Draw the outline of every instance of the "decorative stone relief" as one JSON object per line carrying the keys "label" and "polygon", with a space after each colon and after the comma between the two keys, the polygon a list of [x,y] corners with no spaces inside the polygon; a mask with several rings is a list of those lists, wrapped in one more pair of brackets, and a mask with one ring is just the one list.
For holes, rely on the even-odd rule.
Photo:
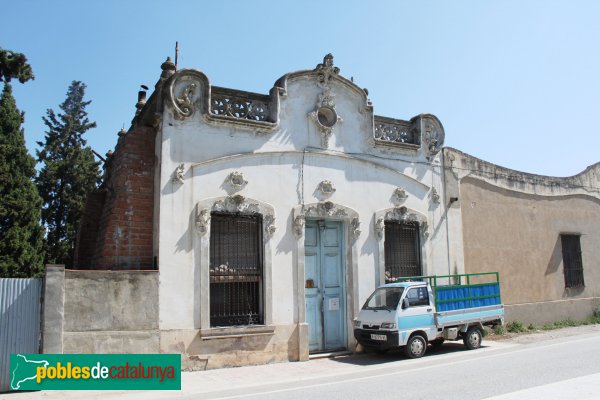
{"label": "decorative stone relief", "polygon": [[[275,219],[272,208],[250,201],[243,196],[239,195],[235,195],[226,197],[220,200],[215,201],[211,206],[205,202],[196,205],[196,210],[195,225],[196,229],[200,235],[205,235],[210,226],[210,218],[211,212],[222,212],[248,214],[258,214],[262,215],[264,237],[268,239],[276,232]],[[200,204],[204,204],[202,207]]]}
{"label": "decorative stone relief", "polygon": [[433,187],[430,192],[430,196],[431,200],[434,204],[439,204],[440,200],[440,196],[437,191],[436,188]]}
{"label": "decorative stone relief", "polygon": [[314,71],[318,72],[319,87],[323,88],[323,92],[319,97],[315,110],[309,113],[309,117],[314,121],[321,136],[322,147],[327,148],[330,137],[336,124],[342,121],[335,108],[335,97],[331,92],[330,80],[334,76],[339,74],[339,68],[333,66],[333,55],[327,54],[324,58],[323,63],[317,65]]}
{"label": "decorative stone relief", "polygon": [[194,113],[195,109],[194,104],[192,99],[196,93],[197,84],[192,82],[185,86],[181,91],[178,97],[174,98],[176,103],[181,117],[185,118],[189,117]]}
{"label": "decorative stone relief", "polygon": [[275,221],[275,217],[271,214],[267,214],[263,216],[263,222],[264,232],[265,236],[270,237],[274,234],[276,230]]}
{"label": "decorative stone relief", "polygon": [[317,103],[316,109],[309,114],[310,117],[316,125],[318,130],[321,135],[321,143],[323,148],[327,148],[330,136],[331,136],[334,127],[337,123],[342,121],[342,119],[337,113],[335,106],[335,100],[330,88],[326,87],[323,94],[319,95],[319,100]]}
{"label": "decorative stone relief", "polygon": [[380,217],[376,222],[375,227],[378,239],[382,239],[385,226],[385,221],[390,221],[411,222],[418,223],[421,229],[422,234],[426,239],[429,235],[429,231],[427,222],[426,217],[420,214],[414,212],[410,212],[407,207],[403,206],[401,207],[396,207],[386,212],[383,218]]}
{"label": "decorative stone relief", "polygon": [[410,144],[419,145],[419,134],[418,129],[410,124],[409,122],[405,121],[396,120],[388,118],[376,116],[374,119],[374,136],[376,140],[388,144]]}
{"label": "decorative stone relief", "polygon": [[353,242],[354,241],[357,240],[361,233],[360,227],[360,223],[358,219],[359,218],[353,218],[350,222],[348,228],[349,232],[349,236]]}
{"label": "decorative stone relief", "polygon": [[182,184],[184,183],[184,164],[179,164],[177,168],[175,170],[173,175],[173,179],[171,179],[175,182],[178,182]]}
{"label": "decorative stone relief", "polygon": [[399,187],[394,190],[393,195],[393,202],[396,204],[400,204],[406,200],[408,196],[404,188]]}
{"label": "decorative stone relief", "polygon": [[236,195],[232,196],[229,196],[222,200],[215,202],[212,208],[212,211],[223,212],[257,214],[255,213],[260,213],[259,206],[257,203],[251,203],[247,202],[244,196],[240,195]]}
{"label": "decorative stone relief", "polygon": [[196,212],[195,225],[198,232],[202,235],[206,234],[210,225],[210,212],[208,209],[204,209],[198,210],[197,208]]}
{"label": "decorative stone relief", "polygon": [[376,220],[374,228],[375,228],[375,232],[376,236],[378,239],[382,239],[385,231],[385,221],[383,217],[381,217]]}
{"label": "decorative stone relief", "polygon": [[234,171],[228,175],[226,182],[231,186],[234,191],[238,191],[242,189],[246,186],[248,182],[244,177],[243,173],[238,171]]}
{"label": "decorative stone relief", "polygon": [[328,180],[325,180],[320,182],[318,186],[318,190],[320,191],[323,196],[328,197],[332,195],[336,190],[334,187],[332,182]]}
{"label": "decorative stone relief", "polygon": [[236,93],[232,91],[224,91],[220,93],[216,91],[212,94],[210,110],[211,114],[231,117],[237,119],[259,121],[263,122],[268,120],[269,112],[269,107],[268,102],[263,100],[265,96],[248,94]]}
{"label": "decorative stone relief", "polygon": [[320,83],[327,85],[334,75],[339,75],[340,68],[333,66],[333,55],[330,53],[324,56],[323,62],[317,65],[314,71],[318,72],[318,78]]}
{"label": "decorative stone relief", "polygon": [[421,132],[423,146],[427,159],[430,160],[438,153],[443,146],[445,135],[443,127],[438,119],[434,115],[426,114],[422,116],[422,134]]}
{"label": "decorative stone relief", "polygon": [[329,201],[324,202],[320,202],[315,206],[311,206],[306,209],[305,214],[306,217],[344,217],[348,216],[346,210],[339,208],[333,203]]}
{"label": "decorative stone relief", "polygon": [[303,215],[297,215],[294,219],[293,225],[294,227],[294,233],[297,238],[298,238],[302,237],[304,233],[305,223],[305,216]]}

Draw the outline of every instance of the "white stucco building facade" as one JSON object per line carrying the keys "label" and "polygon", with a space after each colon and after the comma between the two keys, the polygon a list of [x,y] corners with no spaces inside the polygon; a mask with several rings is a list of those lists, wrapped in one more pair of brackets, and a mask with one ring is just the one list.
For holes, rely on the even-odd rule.
{"label": "white stucco building facade", "polygon": [[207,76],[196,70],[179,70],[165,81],[158,102],[157,159],[155,201],[156,252],[159,262],[159,323],[161,352],[176,351],[183,353],[192,367],[213,367],[273,361],[307,359],[310,353],[355,349],[351,322],[365,299],[377,285],[401,275],[459,273],[461,251],[449,251],[448,229],[439,153],[444,141],[444,129],[436,117],[426,113],[405,121],[376,116],[366,91],[341,75],[330,54],[315,69],[289,73],[278,80],[267,96],[211,86]]}

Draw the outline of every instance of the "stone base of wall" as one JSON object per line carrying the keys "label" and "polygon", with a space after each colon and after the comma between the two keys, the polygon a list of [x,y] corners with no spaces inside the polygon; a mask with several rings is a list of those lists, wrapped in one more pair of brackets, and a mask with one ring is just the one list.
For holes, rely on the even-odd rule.
{"label": "stone base of wall", "polygon": [[182,353],[182,370],[200,370],[251,365],[255,365],[279,362],[295,361],[299,360],[298,349],[298,337],[297,324],[269,327],[265,330],[247,334],[218,334],[202,332],[196,329],[188,330],[172,330],[160,331],[160,353]]}
{"label": "stone base of wall", "polygon": [[568,319],[575,320],[583,320],[593,315],[595,311],[600,310],[600,297],[593,297],[589,298],[584,298],[520,304],[505,305],[505,322],[519,321],[525,324],[545,324]]}
{"label": "stone base of wall", "polygon": [[87,331],[85,332],[64,332],[63,352],[76,354],[79,353],[90,353],[97,354],[106,353],[110,354],[123,353],[135,354],[138,353],[159,353],[159,335],[158,331]]}

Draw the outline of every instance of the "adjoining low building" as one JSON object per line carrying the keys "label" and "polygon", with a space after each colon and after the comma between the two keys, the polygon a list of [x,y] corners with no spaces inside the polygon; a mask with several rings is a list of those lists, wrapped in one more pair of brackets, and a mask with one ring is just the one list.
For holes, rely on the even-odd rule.
{"label": "adjoining low building", "polygon": [[[266,95],[212,86],[206,76],[197,70],[178,70],[169,59],[162,66],[163,72],[148,100],[144,91],[139,94],[138,111],[128,132],[122,131],[100,192],[90,194],[76,249],[76,272],[51,267],[46,284],[52,296],[45,337],[53,352],[182,352],[185,367],[193,369],[307,359],[311,353],[356,349],[351,324],[362,303],[377,285],[405,276],[500,271],[509,316],[536,309],[535,305],[521,307],[516,304],[563,300],[557,291],[546,290],[544,284],[556,284],[556,277],[540,276],[539,258],[520,268],[519,251],[530,248],[510,246],[511,231],[505,217],[496,223],[504,201],[524,209],[539,204],[539,197],[523,200],[525,188],[503,187],[503,179],[486,177],[487,169],[502,170],[451,149],[442,149],[445,135],[441,122],[429,113],[406,120],[375,116],[367,91],[341,75],[330,54],[316,68],[283,75]],[[559,194],[578,195],[564,200],[577,216],[585,203],[587,215],[575,217],[582,224],[556,228],[567,244],[575,232],[583,235],[585,290],[568,294],[581,300],[573,308],[589,314],[598,298],[597,270],[598,252],[586,255],[598,238],[598,168],[580,184],[593,189],[588,194],[573,193],[566,183]],[[492,258],[504,253],[493,240],[506,237],[504,263]],[[561,274],[562,259],[559,254],[551,274]],[[559,315],[543,304],[549,318]]]}
{"label": "adjoining low building", "polygon": [[481,160],[451,148],[444,148],[444,157],[446,197],[460,199],[449,210],[448,222],[457,238],[462,238],[462,246],[452,247],[457,251],[463,251],[465,273],[500,271],[502,294],[508,320],[539,324],[567,319],[578,320],[600,312],[600,163],[595,164],[576,176],[563,178],[534,175],[503,168]]}

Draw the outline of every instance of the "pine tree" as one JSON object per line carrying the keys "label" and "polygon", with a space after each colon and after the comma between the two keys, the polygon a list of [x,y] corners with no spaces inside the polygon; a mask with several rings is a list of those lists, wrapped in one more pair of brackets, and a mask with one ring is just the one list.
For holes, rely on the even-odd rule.
{"label": "pine tree", "polygon": [[20,125],[24,122],[24,116],[17,108],[10,84],[5,84],[0,100],[0,255],[0,277],[33,277],[43,275],[43,229],[40,223],[40,210],[42,202],[33,180],[35,176],[35,160],[27,151],[24,138],[24,132]]}
{"label": "pine tree", "polygon": [[31,67],[27,62],[27,57],[23,54],[0,48],[0,82],[3,81],[9,83],[12,78],[17,78],[22,84],[29,80],[33,80],[34,76]]}
{"label": "pine tree", "polygon": [[98,165],[95,161],[91,148],[87,146],[83,134],[90,129],[96,127],[96,123],[88,120],[86,108],[91,102],[84,99],[86,85],[79,81],[73,81],[67,92],[67,99],[59,106],[63,113],[56,114],[52,109],[47,109],[47,116],[42,118],[48,128],[45,138],[45,143],[37,142],[43,148],[37,152],[38,160],[43,165],[37,179],[38,190],[43,200],[42,221],[46,226],[47,234],[45,244],[47,263],[65,264],[67,268],[72,267],[76,235],[87,194],[95,188],[100,178]]}

